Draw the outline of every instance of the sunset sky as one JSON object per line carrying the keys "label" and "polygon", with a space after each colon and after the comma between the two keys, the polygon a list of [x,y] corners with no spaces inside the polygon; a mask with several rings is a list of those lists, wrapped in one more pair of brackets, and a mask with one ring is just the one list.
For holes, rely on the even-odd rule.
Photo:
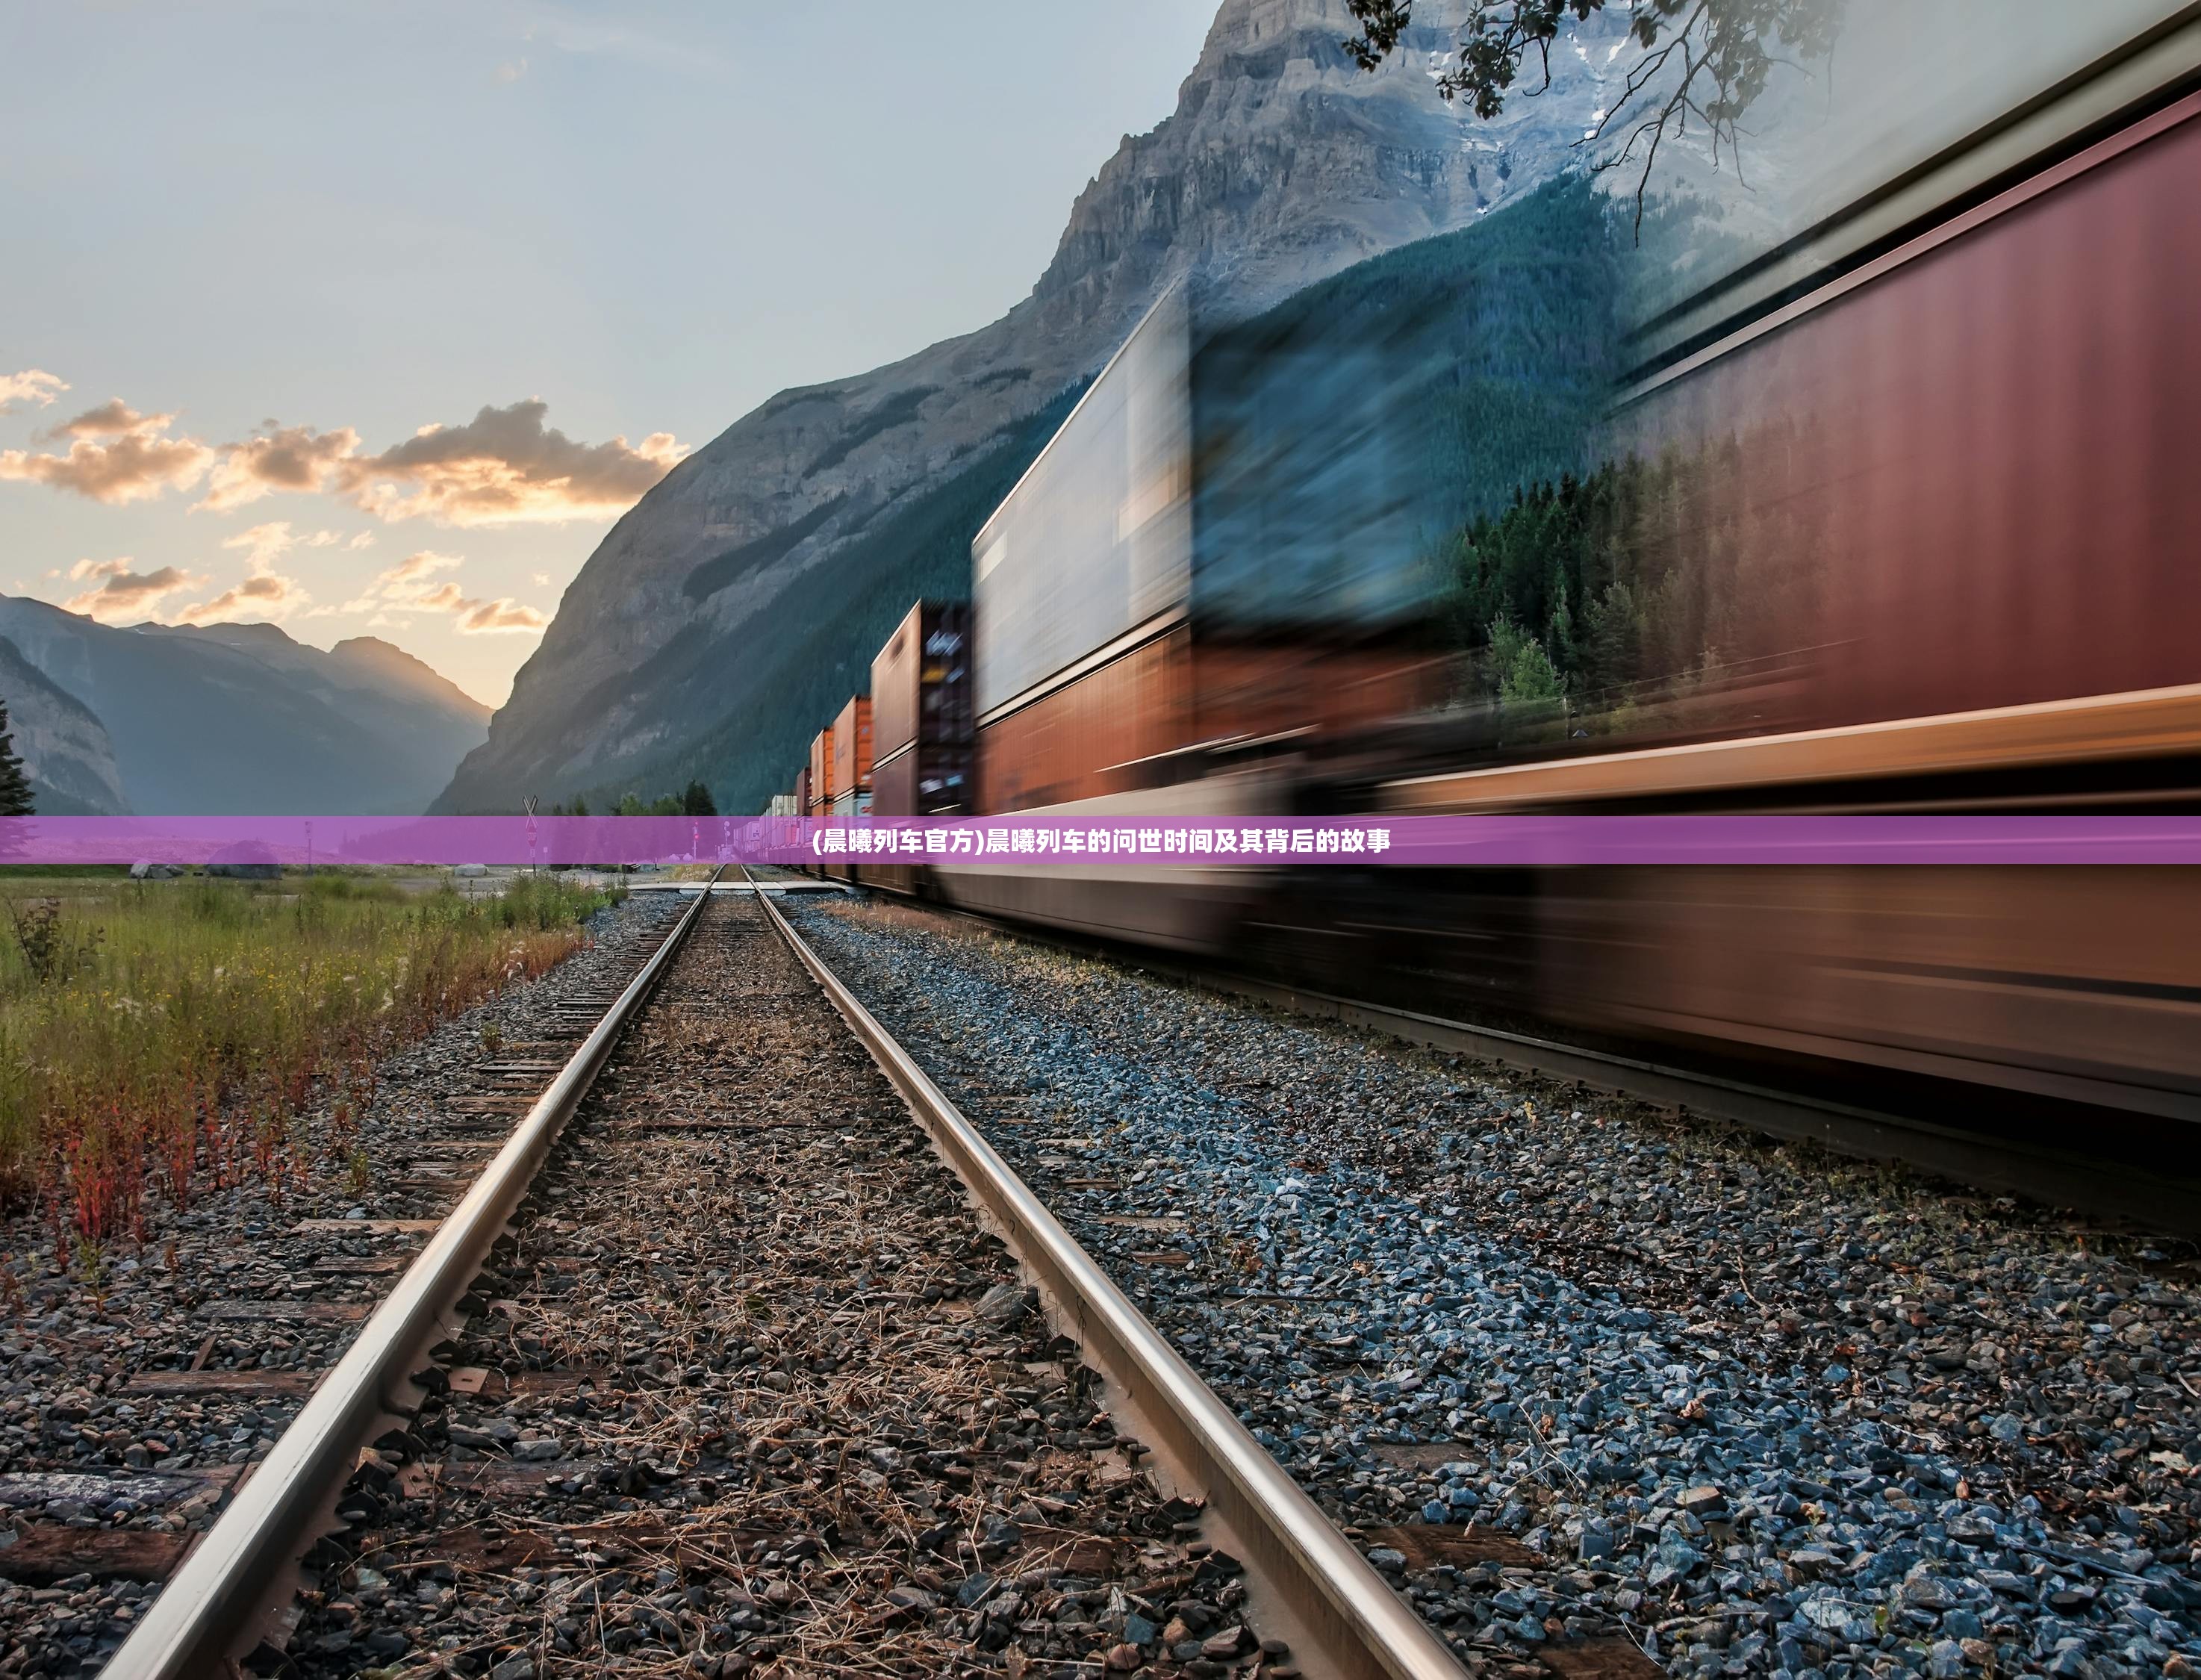
{"label": "sunset sky", "polygon": [[0,584],[119,623],[271,619],[316,645],[372,632],[417,654],[486,702],[500,703],[569,580],[613,520],[672,464],[776,390],[858,372],[992,320],[1026,293],[1048,260],[1073,197],[1120,139],[1165,116],[1196,56],[1207,10],[1177,0],[1115,0],[1100,10],[995,1],[947,8],[861,0],[831,7],[275,3],[17,7],[0,14],[9,96],[0,106],[0,218],[9,253],[0,283]]}

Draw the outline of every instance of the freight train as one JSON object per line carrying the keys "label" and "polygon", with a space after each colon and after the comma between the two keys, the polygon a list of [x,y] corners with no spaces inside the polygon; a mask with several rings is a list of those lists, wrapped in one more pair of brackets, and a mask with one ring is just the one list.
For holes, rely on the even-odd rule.
{"label": "freight train", "polygon": [[[2201,13],[2152,0],[2086,9],[2009,40],[1987,9],[1867,7],[1848,26],[1956,33],[1888,47],[1896,97],[1940,49],[1971,67],[1964,85],[1915,121],[1870,123],[1830,93],[1769,209],[1680,232],[1686,251],[1629,293],[1622,359],[1573,475],[1473,517],[1468,538],[1434,543],[1414,488],[1412,335],[1385,315],[1329,338],[1200,327],[1187,293],[1171,293],[1133,334],[974,541],[971,608],[919,605],[874,667],[875,811],[1074,813],[2178,812],[2201,803]],[[2192,1178],[2201,1102],[2201,876],[2161,869],[1637,868],[1490,871],[1125,869],[988,866],[903,872],[882,883],[972,910],[1195,955],[1291,983],[1431,1013],[1558,1023],[1595,1040],[1803,1069],[1835,1090],[1886,1078],[1943,1102],[1949,1124],[2053,1142],[2082,1104],[2175,1175]]]}

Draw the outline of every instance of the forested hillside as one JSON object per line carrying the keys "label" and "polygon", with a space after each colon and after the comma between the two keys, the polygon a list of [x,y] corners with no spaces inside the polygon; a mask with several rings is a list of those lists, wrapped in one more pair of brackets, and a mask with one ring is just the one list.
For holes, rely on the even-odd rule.
{"label": "forested hillside", "polygon": [[1393,394],[1410,407],[1434,535],[1503,509],[1520,488],[1590,467],[1593,432],[1612,396],[1629,237],[1601,194],[1579,175],[1548,183],[1502,215],[1370,259],[1299,293],[1232,332],[1234,336],[1294,343],[1362,343],[1380,323],[1392,342],[1411,344],[1422,370],[1420,379]]}
{"label": "forested hillside", "polygon": [[1447,557],[1448,626],[1453,643],[1469,655],[1470,695],[1532,715],[1563,713],[1571,730],[1601,735],[1653,725],[1661,706],[1710,702],[1722,687],[1740,693],[1777,675],[1767,662],[1796,655],[1793,628],[1816,621],[1814,591],[1823,579],[1821,539],[1771,469],[1760,496],[1734,495],[1745,453],[1763,465],[1811,457],[1808,443],[1754,434],[1697,452],[1607,461],[1582,478],[1569,473],[1520,491],[1500,514],[1481,516],[1459,534]]}

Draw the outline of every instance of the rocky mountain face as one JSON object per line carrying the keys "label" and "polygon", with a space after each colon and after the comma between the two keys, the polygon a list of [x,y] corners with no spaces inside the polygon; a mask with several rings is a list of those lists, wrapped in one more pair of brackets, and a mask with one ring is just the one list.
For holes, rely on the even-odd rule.
{"label": "rocky mountain face", "polygon": [[[516,808],[520,796],[654,791],[701,773],[736,807],[755,802],[754,765],[793,766],[807,737],[863,678],[871,655],[919,588],[967,594],[967,545],[960,580],[953,556],[1046,436],[1046,411],[1100,367],[1168,283],[1194,274],[1209,309],[1249,314],[1366,256],[1464,226],[1512,202],[1566,165],[1624,38],[1624,20],[1594,19],[1552,54],[1553,86],[1488,125],[1435,96],[1430,60],[1454,40],[1470,0],[1422,4],[1407,49],[1373,75],[1358,70],[1340,44],[1353,31],[1341,0],[1224,0],[1172,115],[1148,134],[1126,138],[1077,200],[1054,257],[1027,299],[992,325],[866,375],[777,395],[685,461],[618,523],[582,570],[482,747],[469,755],[435,808],[454,812]],[[883,551],[932,555],[922,565]]]}
{"label": "rocky mountain face", "polygon": [[36,811],[49,815],[125,815],[131,811],[113,744],[103,723],[90,709],[39,672],[12,642],[0,637],[0,700],[6,703],[11,741],[32,784]]}
{"label": "rocky mountain face", "polygon": [[[489,710],[403,651],[373,637],[353,638],[326,652],[298,643],[275,625],[112,627],[38,601],[0,596],[0,634],[28,669],[19,674],[0,661],[0,684],[30,773],[62,797],[38,801],[42,812],[133,810],[141,814],[410,813],[424,809],[464,755],[485,738]],[[19,694],[35,701],[29,730]],[[55,757],[33,759],[33,742],[44,754],[50,737]]]}

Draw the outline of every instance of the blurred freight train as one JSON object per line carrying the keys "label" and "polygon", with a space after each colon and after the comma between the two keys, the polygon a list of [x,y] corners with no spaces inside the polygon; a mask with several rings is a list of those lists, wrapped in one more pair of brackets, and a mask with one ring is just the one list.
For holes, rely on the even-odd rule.
{"label": "blurred freight train", "polygon": [[[1419,473],[1432,373],[1415,310],[1201,329],[1182,291],[1156,306],[976,537],[970,610],[921,603],[874,665],[875,811],[1077,814],[2164,811],[2201,806],[2201,9],[2139,0],[2033,18],[2021,40],[1977,4],[1913,9],[1858,1],[1845,27],[1879,31],[1890,74],[1800,91],[1765,122],[1787,173],[1747,218],[1701,203],[1652,218],[1626,303],[1625,376],[1606,387],[1573,478],[1482,514],[1449,548]],[[974,910],[1200,955],[1266,977],[1422,1012],[1560,1022],[1599,1041],[1782,1063],[1842,1090],[1868,1072],[1947,1100],[1946,1123],[2055,1143],[2077,1102],[2117,1116],[2122,1137],[2190,1178],[2201,1106],[2201,877],[2158,868],[1658,868],[1478,872],[986,866],[899,872],[883,883]],[[1968,74],[1891,123],[1884,103],[1919,99],[1918,68],[1962,61]],[[808,809],[828,809],[844,790],[813,751]]]}

